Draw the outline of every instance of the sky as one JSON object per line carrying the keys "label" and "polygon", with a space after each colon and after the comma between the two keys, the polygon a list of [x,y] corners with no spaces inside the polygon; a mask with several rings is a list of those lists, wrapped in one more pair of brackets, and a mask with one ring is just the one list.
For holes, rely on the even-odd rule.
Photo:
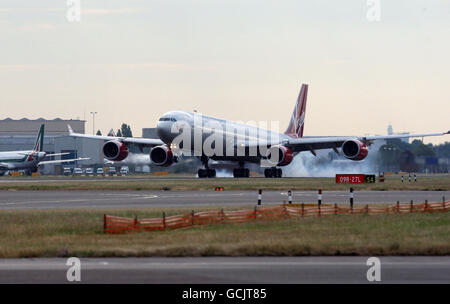
{"label": "sky", "polygon": [[[67,14],[77,0],[0,0],[0,118],[43,118],[86,119],[86,132],[92,133],[92,111],[97,112],[94,126],[105,134],[113,127],[116,131],[123,122],[129,124],[135,136],[141,136],[141,128],[155,127],[160,115],[172,110],[198,111],[206,115],[237,121],[278,121],[281,132],[287,127],[301,84],[309,84],[304,136],[387,134],[387,125],[392,124],[395,132],[439,132],[450,130],[450,1],[444,0],[317,0],[313,1],[211,0],[80,0],[80,21],[69,22]],[[450,140],[449,136],[425,139],[425,143],[439,143]],[[375,9],[379,17],[375,20],[369,16]]]}

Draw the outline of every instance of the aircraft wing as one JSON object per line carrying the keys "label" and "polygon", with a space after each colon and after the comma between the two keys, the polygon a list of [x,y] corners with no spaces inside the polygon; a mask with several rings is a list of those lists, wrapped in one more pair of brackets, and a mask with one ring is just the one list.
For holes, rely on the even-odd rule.
{"label": "aircraft wing", "polygon": [[161,145],[165,144],[159,139],[139,138],[119,137],[111,136],[91,135],[76,133],[75,134],[69,124],[68,126],[69,132],[69,136],[75,137],[86,138],[109,141],[110,140],[116,140],[120,142],[138,145],[139,146],[152,147]]}
{"label": "aircraft wing", "polygon": [[327,149],[338,148],[342,146],[344,142],[351,139],[356,140],[369,144],[375,140],[381,140],[402,138],[417,137],[442,136],[446,134],[450,134],[450,130],[446,132],[436,133],[412,134],[397,135],[375,136],[367,136],[359,137],[355,136],[341,137],[320,137],[300,138],[290,139],[282,143],[284,145],[291,148],[293,152],[312,151],[322,149]]}
{"label": "aircraft wing", "polygon": [[44,156],[48,157],[59,156],[71,154],[68,152],[63,152],[65,153],[61,153],[47,154]]}
{"label": "aircraft wing", "polygon": [[91,158],[78,158],[76,159],[69,159],[57,160],[41,161],[37,164],[39,165],[42,165],[56,163],[61,163],[77,161],[88,160]]}
{"label": "aircraft wing", "polygon": [[12,169],[12,165],[11,167],[8,163],[0,163],[0,170],[7,170]]}

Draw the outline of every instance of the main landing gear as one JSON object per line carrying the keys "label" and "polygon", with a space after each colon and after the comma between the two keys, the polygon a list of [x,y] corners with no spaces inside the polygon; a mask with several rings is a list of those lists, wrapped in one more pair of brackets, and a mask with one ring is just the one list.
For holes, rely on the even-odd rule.
{"label": "main landing gear", "polygon": [[233,177],[236,178],[248,178],[250,174],[250,173],[249,169],[244,167],[244,162],[239,162],[239,168],[235,168],[233,171]]}
{"label": "main landing gear", "polygon": [[205,169],[199,169],[198,172],[198,177],[201,178],[215,178],[216,176],[216,170],[214,169],[209,168],[208,162],[209,160],[207,157],[203,156],[202,155],[201,160],[202,162],[205,167]]}
{"label": "main landing gear", "polygon": [[273,168],[268,168],[264,170],[264,176],[267,178],[281,178],[282,176],[282,170],[281,168],[271,167]]}

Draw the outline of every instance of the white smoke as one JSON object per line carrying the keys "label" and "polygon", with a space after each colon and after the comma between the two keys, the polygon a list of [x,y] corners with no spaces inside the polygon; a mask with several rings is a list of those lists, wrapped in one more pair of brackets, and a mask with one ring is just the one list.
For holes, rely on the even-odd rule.
{"label": "white smoke", "polygon": [[118,162],[112,161],[105,159],[105,164],[108,165],[118,165],[122,166],[127,165],[148,165],[151,163],[149,154],[144,154],[140,153],[134,154],[136,153],[129,153],[126,159],[122,161]]}
{"label": "white smoke", "polygon": [[288,177],[333,177],[337,174],[378,174],[378,166],[376,161],[377,157],[377,151],[369,148],[369,153],[367,158],[361,161],[355,161],[344,159],[342,155],[332,160],[332,155],[336,153],[331,150],[323,150],[317,151],[317,156],[312,155],[310,152],[306,151],[299,153],[288,166],[284,167],[283,170],[284,175]]}
{"label": "white smoke", "polygon": [[144,154],[140,153],[138,154],[130,153],[127,158],[126,161],[128,163],[136,165],[148,165],[151,163],[149,154]]}
{"label": "white smoke", "polygon": [[216,177],[233,177],[233,173],[229,170],[223,169],[216,169]]}

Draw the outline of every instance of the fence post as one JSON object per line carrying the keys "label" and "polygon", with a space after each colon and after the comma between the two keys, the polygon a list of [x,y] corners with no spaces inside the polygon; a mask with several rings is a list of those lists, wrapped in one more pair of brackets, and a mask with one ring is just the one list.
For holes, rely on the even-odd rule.
{"label": "fence post", "polygon": [[104,229],[104,233],[106,233],[107,229],[107,217],[105,213],[104,216],[104,223],[103,227]]}
{"label": "fence post", "polygon": [[292,192],[290,189],[288,192],[288,203],[291,204],[292,204]]}
{"label": "fence post", "polygon": [[414,212],[413,211],[413,200],[411,200],[410,203],[410,213]]}
{"label": "fence post", "polygon": [[334,214],[337,215],[337,209],[338,211],[337,206],[337,205],[335,202],[334,207]]}
{"label": "fence post", "polygon": [[167,229],[166,228],[166,215],[164,211],[162,214],[163,226],[163,230]]}
{"label": "fence post", "polygon": [[404,176],[402,174],[401,178],[402,184],[404,181]]}
{"label": "fence post", "polygon": [[287,209],[286,205],[283,205],[283,217],[288,217],[289,215],[287,211]]}
{"label": "fence post", "polygon": [[444,198],[442,204],[443,209],[444,213],[446,210],[446,204]]}
{"label": "fence post", "polygon": [[262,197],[262,189],[259,189],[258,192],[258,200],[257,205],[261,205]]}
{"label": "fence post", "polygon": [[396,204],[396,210],[398,214],[400,211],[400,203],[398,200]]}
{"label": "fence post", "polygon": [[369,211],[369,207],[367,203],[365,207],[365,212],[368,216]]}
{"label": "fence post", "polygon": [[301,216],[304,217],[304,203],[302,203],[301,206]]}
{"label": "fence post", "polygon": [[318,208],[318,215],[320,218],[321,214],[321,207],[319,203]]}
{"label": "fence post", "polygon": [[411,182],[411,174],[409,172],[408,181]]}
{"label": "fence post", "polygon": [[318,204],[319,208],[320,208],[322,201],[322,189],[319,189],[318,192]]}
{"label": "fence post", "polygon": [[136,232],[138,229],[138,221],[137,214],[134,219],[133,227]]}
{"label": "fence post", "polygon": [[194,221],[195,213],[193,209],[191,212],[191,226],[194,226]]}
{"label": "fence post", "polygon": [[220,217],[221,222],[225,221],[224,220],[224,211],[222,207],[220,214],[221,219]]}
{"label": "fence post", "polygon": [[352,211],[353,214],[353,208],[354,198],[353,189],[351,186],[350,191],[350,207]]}
{"label": "fence post", "polygon": [[255,206],[254,209],[254,218],[256,221],[257,217],[257,206]]}
{"label": "fence post", "polygon": [[417,182],[417,177],[415,173],[414,176],[414,182]]}
{"label": "fence post", "polygon": [[427,212],[428,210],[428,200],[425,200],[424,212]]}

